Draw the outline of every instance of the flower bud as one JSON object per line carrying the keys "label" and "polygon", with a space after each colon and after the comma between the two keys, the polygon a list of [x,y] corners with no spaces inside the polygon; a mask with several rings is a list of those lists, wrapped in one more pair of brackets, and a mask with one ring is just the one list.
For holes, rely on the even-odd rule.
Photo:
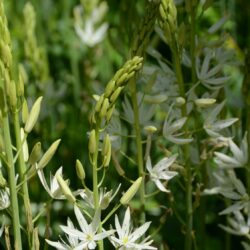
{"label": "flower bud", "polygon": [[111,80],[107,85],[105,89],[105,94],[104,92],[105,97],[109,97],[111,94],[115,89],[115,81],[113,80]]}
{"label": "flower bud", "polygon": [[118,87],[112,95],[111,94],[110,101],[113,103],[116,101],[124,87]]}
{"label": "flower bud", "polygon": [[102,106],[104,98],[104,95],[101,95],[96,104],[95,109],[96,112],[99,112]]}
{"label": "flower bud", "polygon": [[105,116],[109,107],[109,102],[108,98],[105,98],[102,105],[100,112],[100,116],[101,118]]}
{"label": "flower bud", "polygon": [[0,51],[1,57],[5,65],[9,68],[11,67],[12,63],[12,57],[11,50],[9,46],[9,45],[3,43],[5,42],[1,41],[0,44]]}
{"label": "flower bud", "polygon": [[32,107],[32,108],[28,117],[25,125],[24,130],[26,133],[30,133],[34,126],[37,121],[40,111],[42,99],[44,97],[39,97],[36,101]]}
{"label": "flower bud", "polygon": [[59,139],[55,141],[45,153],[42,157],[38,164],[37,168],[40,169],[44,168],[49,162],[55,153],[58,147],[61,140],[62,139]]}
{"label": "flower bud", "polygon": [[39,159],[41,155],[41,142],[37,142],[34,146],[29,157],[28,163],[31,165],[35,164]]}
{"label": "flower bud", "polygon": [[108,110],[106,116],[106,121],[109,122],[112,116],[113,112],[115,108],[115,104],[113,104]]}
{"label": "flower bud", "polygon": [[94,154],[97,149],[96,146],[97,148],[96,143],[96,133],[94,129],[92,129],[92,131],[90,133],[89,138],[89,142],[88,146],[89,152],[90,154]]}
{"label": "flower bud", "polygon": [[81,162],[77,159],[76,162],[76,171],[77,175],[80,180],[84,180],[85,178],[86,177],[84,168]]}
{"label": "flower bud", "polygon": [[20,135],[22,143],[22,150],[24,161],[27,162],[29,158],[29,151],[27,141],[25,137],[25,134],[23,128],[21,128],[20,131]]}
{"label": "flower bud", "polygon": [[9,103],[11,107],[11,108],[15,109],[15,108],[17,104],[16,88],[15,82],[12,79],[9,86],[8,85],[9,91],[8,89],[9,99]]}
{"label": "flower bud", "polygon": [[117,86],[123,85],[122,84],[128,80],[127,75],[128,77],[128,73],[126,72],[117,80],[116,85],[117,83]]}
{"label": "flower bud", "polygon": [[178,108],[179,107],[183,106],[186,102],[186,100],[182,97],[177,97],[175,100],[175,104]]}
{"label": "flower bud", "polygon": [[216,101],[216,99],[210,98],[199,98],[201,99],[197,99],[194,101],[197,107],[201,108],[205,108],[210,106],[214,104]]}
{"label": "flower bud", "polygon": [[158,129],[154,126],[145,126],[144,129],[147,134],[152,134],[156,132],[157,130]]}
{"label": "flower bud", "polygon": [[72,193],[68,185],[67,184],[67,183],[62,177],[59,172],[58,174],[57,172],[56,177],[56,178],[61,189],[66,198],[69,202],[74,203],[76,202],[76,199]]}
{"label": "flower bud", "polygon": [[110,149],[111,147],[111,143],[109,134],[106,134],[104,140],[102,150],[102,155],[106,155]]}
{"label": "flower bud", "polygon": [[28,105],[26,99],[24,99],[22,105],[22,119],[23,123],[26,123],[29,115]]}
{"label": "flower bud", "polygon": [[121,196],[120,203],[124,205],[125,205],[129,203],[130,201],[134,196],[140,187],[142,181],[142,177],[139,177],[130,187],[122,197]]}

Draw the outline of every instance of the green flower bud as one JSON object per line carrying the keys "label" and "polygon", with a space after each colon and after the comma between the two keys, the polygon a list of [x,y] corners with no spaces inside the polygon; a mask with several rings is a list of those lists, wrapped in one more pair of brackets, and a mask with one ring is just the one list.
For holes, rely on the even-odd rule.
{"label": "green flower bud", "polygon": [[0,173],[0,188],[5,188],[7,184],[7,182],[5,178],[3,177],[2,172],[1,170]]}
{"label": "green flower bud", "polygon": [[89,142],[88,146],[89,152],[90,154],[94,154],[97,149],[96,142],[96,133],[94,129],[92,129],[92,131],[90,133],[89,138]]}
{"label": "green flower bud", "polygon": [[142,177],[139,177],[130,187],[121,198],[120,201],[121,204],[126,205],[127,205],[134,196],[140,187],[142,181]]}
{"label": "green flower bud", "polygon": [[28,162],[31,165],[35,164],[39,159],[41,155],[41,142],[37,142],[34,146],[29,157]]}
{"label": "green flower bud", "polygon": [[56,175],[56,178],[61,189],[66,198],[69,202],[74,203],[76,202],[76,198],[75,198],[66,182],[58,172]]}
{"label": "green flower bud", "polygon": [[8,87],[9,103],[11,107],[11,108],[15,110],[15,109],[17,105],[16,87],[15,83],[12,79]]}
{"label": "green flower bud", "polygon": [[101,118],[105,116],[109,107],[109,102],[108,98],[105,98],[102,105],[100,112],[100,116]]}
{"label": "green flower bud", "polygon": [[158,129],[154,126],[145,126],[144,129],[145,130],[147,134],[152,134],[156,132],[157,130]]}
{"label": "green flower bud", "polygon": [[95,107],[95,111],[98,112],[100,111],[103,103],[104,97],[104,95],[101,95],[97,102]]}
{"label": "green flower bud", "polygon": [[115,84],[116,84],[114,80],[111,80],[107,85],[105,89],[104,97],[105,95],[105,97],[109,97],[111,94],[115,89]]}
{"label": "green flower bud", "polygon": [[30,133],[34,126],[37,121],[40,111],[42,99],[44,97],[39,97],[36,101],[32,107],[32,108],[28,117],[25,125],[24,130],[26,133]]}
{"label": "green flower bud", "polygon": [[24,99],[22,105],[22,119],[23,123],[26,123],[29,115],[28,105],[26,99]]}
{"label": "green flower bud", "polygon": [[111,143],[109,134],[106,134],[103,142],[102,153],[103,156],[107,154],[111,147]]}
{"label": "green flower bud", "polygon": [[1,41],[0,42],[0,50],[1,58],[6,66],[9,68],[11,67],[12,63],[12,57],[11,50],[9,46],[9,45],[3,43],[5,42]]}
{"label": "green flower bud", "polygon": [[59,139],[55,141],[45,153],[42,157],[38,164],[38,169],[41,169],[45,167],[49,162],[55,153],[60,143],[61,139]]}
{"label": "green flower bud", "polygon": [[182,97],[177,97],[175,100],[175,104],[178,108],[179,107],[183,106],[186,102],[186,100]]}
{"label": "green flower bud", "polygon": [[111,96],[110,99],[111,102],[114,103],[116,101],[124,87],[118,87]]}
{"label": "green flower bud", "polygon": [[76,171],[77,175],[80,180],[84,180],[85,178],[86,177],[84,168],[81,162],[77,159],[76,162]]}
{"label": "green flower bud", "polygon": [[128,73],[126,72],[122,75],[121,76],[117,81],[117,83],[116,81],[117,86],[119,86],[126,82],[128,80],[127,75],[128,77]]}
{"label": "green flower bud", "polygon": [[199,98],[201,99],[197,99],[194,101],[197,107],[201,108],[205,108],[209,107],[215,103],[216,101],[216,99],[210,98]]}
{"label": "green flower bud", "polygon": [[113,112],[115,108],[115,104],[113,104],[108,110],[106,116],[106,121],[109,122],[112,116]]}

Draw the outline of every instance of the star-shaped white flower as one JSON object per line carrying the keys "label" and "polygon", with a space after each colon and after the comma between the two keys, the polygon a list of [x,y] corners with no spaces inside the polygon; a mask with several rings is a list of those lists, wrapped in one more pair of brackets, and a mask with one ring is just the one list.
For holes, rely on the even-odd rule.
{"label": "star-shaped white flower", "polygon": [[[46,242],[50,245],[56,248],[56,249],[63,250],[75,249],[75,250],[79,249],[80,241],[79,243],[79,238],[74,236],[67,236],[68,243],[61,239],[61,242],[57,241],[58,242],[51,241],[46,239]],[[67,221],[67,226],[72,229],[76,229],[75,228],[69,217]],[[80,248],[81,249],[82,249],[81,245]]]}
{"label": "star-shaped white flower", "polygon": [[169,158],[166,157],[161,160],[153,167],[152,166],[150,157],[148,157],[146,165],[146,167],[150,175],[150,179],[154,182],[159,189],[164,192],[168,192],[170,191],[166,189],[161,180],[163,180],[168,181],[174,177],[178,174],[176,171],[173,171],[169,170],[169,167],[173,164],[177,157],[177,155],[174,155]]}
{"label": "star-shaped white flower", "polygon": [[97,241],[102,240],[107,237],[113,234],[115,230],[110,230],[99,233],[97,232],[101,222],[100,221],[100,210],[97,210],[91,223],[89,225],[86,220],[82,214],[79,208],[75,205],[74,208],[75,215],[79,224],[81,230],[76,229],[73,225],[67,226],[60,226],[64,233],[68,235],[68,239],[70,238],[76,242],[76,240],[79,240],[79,244],[74,248],[75,250],[86,249],[95,249],[97,245]]}
{"label": "star-shaped white flower", "polygon": [[130,211],[129,207],[128,207],[125,213],[124,219],[122,225],[119,222],[118,216],[116,214],[115,217],[115,225],[117,232],[118,236],[111,236],[110,239],[111,243],[116,247],[116,249],[124,250],[137,249],[149,249],[153,250],[158,248],[151,246],[150,246],[153,241],[148,239],[148,237],[143,240],[144,241],[139,242],[139,238],[141,238],[149,228],[151,222],[147,222],[138,228],[137,227],[134,231],[131,225],[131,218]]}
{"label": "star-shaped white flower", "polygon": [[215,159],[214,159],[218,166],[222,168],[230,168],[243,167],[247,164],[248,160],[248,148],[247,137],[247,133],[246,133],[241,143],[240,147],[239,147],[234,143],[232,139],[229,139],[229,147],[232,154],[232,156],[229,156],[223,153],[219,152],[214,152],[215,156],[216,156]]}

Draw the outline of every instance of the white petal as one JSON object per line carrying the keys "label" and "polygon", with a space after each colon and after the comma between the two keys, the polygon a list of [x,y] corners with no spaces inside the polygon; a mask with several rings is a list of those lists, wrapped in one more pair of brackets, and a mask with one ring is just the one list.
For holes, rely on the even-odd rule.
{"label": "white petal", "polygon": [[122,231],[123,231],[125,235],[129,233],[130,221],[130,211],[129,206],[126,210],[122,226]]}
{"label": "white petal", "polygon": [[84,233],[89,232],[89,226],[86,220],[82,214],[79,208],[75,205],[74,207],[74,211],[80,227],[81,229]]}
{"label": "white petal", "polygon": [[170,191],[166,189],[162,183],[158,180],[156,180],[154,181],[157,187],[163,192],[169,193]]}
{"label": "white petal", "polygon": [[145,233],[148,229],[151,223],[152,222],[147,222],[141,226],[134,231],[129,237],[134,243],[137,239],[139,239],[142,235],[146,234]]}
{"label": "white petal", "polygon": [[48,244],[58,249],[59,250],[68,250],[68,247],[63,244],[59,242],[55,242],[45,239]]}

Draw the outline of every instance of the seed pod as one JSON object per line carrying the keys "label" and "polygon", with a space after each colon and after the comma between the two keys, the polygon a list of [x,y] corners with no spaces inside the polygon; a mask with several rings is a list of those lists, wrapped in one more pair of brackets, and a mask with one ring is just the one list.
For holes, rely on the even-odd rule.
{"label": "seed pod", "polygon": [[102,105],[100,112],[100,116],[101,118],[105,116],[109,107],[109,102],[108,98],[105,98]]}
{"label": "seed pod", "polygon": [[76,171],[77,175],[80,180],[84,180],[85,178],[86,177],[84,168],[81,162],[77,159],[76,162]]}
{"label": "seed pod", "polygon": [[28,163],[31,165],[35,164],[39,159],[41,155],[41,142],[37,142],[34,146],[32,150],[29,158]]}
{"label": "seed pod", "polygon": [[37,168],[40,169],[44,168],[49,162],[55,153],[58,147],[61,140],[62,139],[59,139],[55,141],[45,153],[42,157],[38,164]]}
{"label": "seed pod", "polygon": [[76,198],[75,198],[66,182],[58,172],[56,175],[56,178],[61,189],[66,198],[69,202],[74,203],[76,202]]}
{"label": "seed pod", "polygon": [[138,190],[140,186],[142,181],[142,177],[139,177],[130,187],[122,197],[121,196],[120,202],[121,204],[126,205],[127,205],[134,196]]}
{"label": "seed pod", "polygon": [[89,142],[88,147],[90,155],[91,154],[95,154],[93,153],[97,150],[96,146],[97,148],[96,143],[96,133],[94,129],[92,129],[92,131],[90,133],[89,138]]}
{"label": "seed pod", "polygon": [[36,101],[32,107],[32,108],[28,117],[25,125],[24,130],[26,133],[30,133],[34,126],[37,121],[40,111],[42,99],[44,97],[39,97]]}

